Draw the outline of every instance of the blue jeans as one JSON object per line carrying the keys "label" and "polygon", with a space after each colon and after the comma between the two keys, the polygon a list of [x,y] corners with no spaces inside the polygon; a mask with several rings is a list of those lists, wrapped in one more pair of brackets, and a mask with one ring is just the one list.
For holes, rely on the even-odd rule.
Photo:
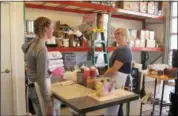
{"label": "blue jeans", "polygon": [[[36,92],[35,87],[29,87],[28,92],[28,96],[29,98],[32,102],[33,107],[35,111],[36,116],[42,116],[42,114],[39,102],[38,97]],[[60,116],[60,114],[61,102],[59,100],[55,99],[53,99],[54,101],[53,100],[54,104],[53,111],[53,116]]]}
{"label": "blue jeans", "polygon": [[42,116],[42,114],[39,102],[38,97],[36,92],[35,87],[28,87],[28,95],[29,99],[31,99],[33,107],[35,111],[36,116]]}

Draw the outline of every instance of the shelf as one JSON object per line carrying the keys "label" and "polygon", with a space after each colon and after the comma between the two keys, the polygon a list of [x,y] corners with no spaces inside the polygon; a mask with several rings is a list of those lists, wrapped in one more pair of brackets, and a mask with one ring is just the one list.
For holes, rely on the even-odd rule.
{"label": "shelf", "polygon": [[82,10],[85,9],[89,11],[96,10],[106,12],[111,12],[115,11],[115,8],[104,5],[94,4],[87,2],[76,2],[72,1],[74,2],[69,1],[65,2],[66,1],[60,1],[56,2],[48,2],[50,3],[64,5],[69,6],[73,6],[78,7]]}
{"label": "shelf", "polygon": [[[163,107],[171,106],[173,104],[170,102],[163,102],[162,104],[162,108]],[[142,103],[142,105],[148,105],[146,104],[152,105],[154,103]],[[156,104],[155,102],[154,105],[159,106],[161,106],[161,103]]]}
{"label": "shelf", "polygon": [[[47,51],[54,51],[67,52],[88,52],[92,50],[93,49],[87,47],[83,47],[69,48],[64,48],[66,47],[62,48],[54,47],[55,48],[52,47],[47,49],[49,50]],[[96,48],[96,51],[102,51],[102,48]]]}
{"label": "shelf", "polygon": [[37,2],[25,2],[25,6],[28,8],[44,9],[48,10],[63,11],[67,12],[80,13],[84,13],[101,12],[110,12],[115,11],[115,9],[111,7],[102,5],[88,3],[86,2],[79,2],[59,1],[57,2],[53,1],[49,1],[47,2],[41,2],[40,4]]}
{"label": "shelf", "polygon": [[128,19],[138,20],[143,21],[145,19],[154,19],[159,20],[163,20],[166,18],[164,16],[160,16],[149,14],[138,12],[128,10],[122,9],[117,9],[115,16],[114,14],[113,17],[124,18],[124,17]]}
{"label": "shelf", "polygon": [[88,3],[90,2],[77,2],[71,1],[73,2],[65,1],[56,1],[58,2],[53,1],[49,1],[47,2],[25,2],[26,9],[27,8],[43,9],[47,10],[62,11],[67,12],[80,13],[84,14],[91,13],[108,13],[108,12],[112,13],[112,17],[118,18],[122,18],[130,20],[144,21],[146,19],[150,19],[163,20],[166,18],[163,16],[158,16],[144,13],[138,12],[127,10],[122,9],[118,9],[111,7],[103,5]]}
{"label": "shelf", "polygon": [[[135,47],[131,48],[132,52],[136,52],[145,51],[150,52],[148,51],[152,52],[150,51],[155,52],[162,52],[164,50],[161,48],[144,48]],[[108,47],[107,50],[108,48],[108,52],[114,51],[116,48],[117,47]]]}
{"label": "shelf", "polygon": [[162,52],[163,50],[163,48],[139,48],[136,47],[132,48],[132,51],[136,51],[134,52],[139,51],[145,51],[150,52],[148,51],[157,52]]}
{"label": "shelf", "polygon": [[[68,52],[87,52],[91,51],[91,48],[85,47],[71,48],[63,48],[53,47],[55,48],[52,47],[47,49],[49,50],[47,51],[53,51]],[[149,51],[157,52],[155,51],[160,52],[164,51],[163,50],[162,48],[134,48],[136,47],[132,48],[132,52],[146,51],[150,52]],[[109,52],[111,52],[115,50],[117,48],[115,47],[108,47],[107,50]],[[102,48],[101,47],[97,47],[96,50],[97,51],[102,51]]]}

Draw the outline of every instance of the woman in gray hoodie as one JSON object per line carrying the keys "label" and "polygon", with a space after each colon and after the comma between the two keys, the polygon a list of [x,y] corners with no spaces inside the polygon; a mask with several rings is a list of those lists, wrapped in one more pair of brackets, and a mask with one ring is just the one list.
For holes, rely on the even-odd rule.
{"label": "woman in gray hoodie", "polygon": [[45,17],[40,17],[36,19],[34,23],[34,31],[36,35],[36,38],[27,43],[25,43],[22,47],[23,50],[25,54],[25,59],[27,66],[27,77],[29,81],[29,97],[32,101],[36,114],[36,115],[41,116],[42,114],[41,110],[40,109],[39,100],[34,86],[34,82],[36,82],[39,86],[40,91],[41,93],[45,108],[45,114],[48,115],[52,115],[52,104],[51,97],[48,90],[46,79],[49,78],[50,78],[48,72],[48,62],[47,49],[45,45],[45,40],[46,40],[52,37],[53,33],[54,30],[53,25],[51,20]]}

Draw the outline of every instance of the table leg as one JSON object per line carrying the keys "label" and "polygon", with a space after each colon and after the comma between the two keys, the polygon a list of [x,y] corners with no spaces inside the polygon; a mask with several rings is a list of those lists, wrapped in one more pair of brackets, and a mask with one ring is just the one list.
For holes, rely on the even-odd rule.
{"label": "table leg", "polygon": [[164,93],[165,81],[163,80],[162,95],[161,98],[160,111],[160,116],[162,115],[162,109],[163,101]]}
{"label": "table leg", "polygon": [[[145,92],[145,76],[143,76],[142,86],[142,90],[141,91],[140,96],[143,97],[145,93],[144,90]],[[140,116],[142,115],[142,111],[143,103],[141,103],[140,112]]]}
{"label": "table leg", "polygon": [[143,103],[141,103],[140,110],[140,116],[142,115],[142,111]]}
{"label": "table leg", "polygon": [[78,113],[74,112],[76,113],[72,112],[71,111],[72,115],[73,116],[86,116],[86,113]]}
{"label": "table leg", "polygon": [[154,91],[154,95],[153,108],[151,114],[152,116],[154,113],[155,105],[154,100],[155,102],[156,92],[157,80],[156,78],[155,81]]}
{"label": "table leg", "polygon": [[130,111],[130,102],[127,102],[126,105],[127,108],[126,111],[127,109],[126,116],[131,116],[129,115]]}
{"label": "table leg", "polygon": [[84,113],[80,114],[78,115],[80,116],[86,116],[86,114]]}

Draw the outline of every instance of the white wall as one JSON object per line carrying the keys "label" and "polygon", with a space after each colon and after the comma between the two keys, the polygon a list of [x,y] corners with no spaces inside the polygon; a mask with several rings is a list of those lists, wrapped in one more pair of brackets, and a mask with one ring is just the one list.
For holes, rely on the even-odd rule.
{"label": "white wall", "polygon": [[25,19],[34,20],[39,17],[42,16],[44,16],[50,18],[51,20],[56,21],[60,20],[62,24],[67,24],[73,27],[75,27],[81,24],[82,22],[82,16],[83,16],[82,14],[74,13],[64,12],[56,11],[48,10],[44,10],[36,9],[26,8],[26,14],[25,12],[26,17],[27,18]]}
{"label": "white wall", "polygon": [[142,29],[142,22],[139,21],[129,20],[118,18],[112,18],[111,22],[111,26],[116,28],[120,27],[132,29],[137,29],[138,30]]}
{"label": "white wall", "polygon": [[[25,12],[26,18],[26,19],[33,20],[34,20],[38,17],[43,16],[47,17],[54,21],[60,20],[62,22],[60,23],[65,23],[71,26],[71,27],[75,27],[81,24],[82,22],[82,16],[83,16],[82,14],[74,13],[64,12],[48,10],[42,10],[36,9],[26,8],[26,14]],[[118,28],[116,27],[121,27],[133,29],[138,29],[138,30],[142,29],[142,22],[138,21],[126,20],[127,19],[112,18],[111,25],[112,26]],[[134,60],[137,62],[140,62],[140,52],[137,52],[133,53]],[[77,59],[79,58],[78,56]]]}

